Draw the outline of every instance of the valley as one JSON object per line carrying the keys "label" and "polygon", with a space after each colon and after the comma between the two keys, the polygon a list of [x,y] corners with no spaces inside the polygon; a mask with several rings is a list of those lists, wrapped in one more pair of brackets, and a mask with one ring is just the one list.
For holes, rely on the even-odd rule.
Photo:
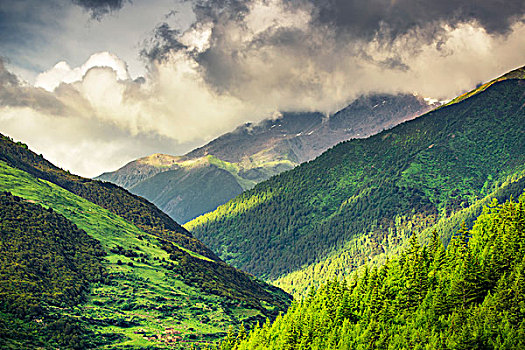
{"label": "valley", "polygon": [[[326,280],[325,275],[340,278],[347,276],[357,267],[373,259],[383,260],[405,243],[413,233],[428,232],[439,222],[473,206],[470,221],[482,210],[478,203],[496,190],[519,196],[523,182],[525,144],[523,82],[523,67],[489,83],[487,89],[461,101],[437,109],[421,117],[365,139],[351,140],[332,148],[318,158],[260,184],[210,213],[189,222],[185,226],[229,263],[263,278],[274,281],[289,292],[303,295],[311,284]],[[457,219],[455,225],[439,232],[445,245],[460,223]],[[506,185],[517,182],[518,186],[511,185],[512,191],[506,191]],[[316,279],[304,278],[303,269]]]}
{"label": "valley", "polygon": [[524,0],[429,1],[249,0],[244,1],[100,0],[24,0],[0,2],[0,350],[472,350],[525,350],[525,17]]}
{"label": "valley", "polygon": [[[186,343],[211,342],[223,336],[231,324],[249,323],[275,317],[278,311],[284,311],[289,302],[289,297],[284,293],[215,260],[214,255],[201,248],[193,249],[197,243],[188,244],[187,240],[169,241],[169,236],[152,233],[93,203],[72,193],[53,183],[8,165],[5,161],[0,161],[0,190],[9,192],[34,206],[42,206],[62,215],[100,244],[103,254],[98,254],[105,271],[88,290],[85,303],[64,305],[51,303],[36,313],[28,314],[41,320],[41,327],[34,323],[26,330],[32,337],[26,337],[24,344],[60,344],[75,348],[96,347],[154,346],[158,348],[180,346]],[[58,317],[68,319],[67,324],[72,323],[84,330],[73,338],[66,336],[58,325],[52,337],[46,339],[42,327]],[[34,157],[28,150],[2,138],[3,157],[11,153],[10,162],[20,164],[21,159]],[[3,346],[18,348],[25,337],[12,339],[5,333],[6,338]],[[6,328],[16,327],[16,317],[7,315]],[[55,169],[57,178],[64,176],[59,169]],[[37,279],[34,283],[38,284],[42,281]]]}

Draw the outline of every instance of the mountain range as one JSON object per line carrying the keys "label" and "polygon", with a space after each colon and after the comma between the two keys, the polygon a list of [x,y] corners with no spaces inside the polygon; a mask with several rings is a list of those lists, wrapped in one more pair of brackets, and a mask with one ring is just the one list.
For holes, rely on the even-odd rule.
{"label": "mountain range", "polygon": [[[60,169],[21,143],[0,134],[0,347],[5,349],[62,348],[153,349],[216,348],[223,350],[257,349],[366,348],[416,348],[426,343],[432,348],[522,348],[525,343],[525,247],[525,211],[525,66],[493,80],[436,108],[411,95],[363,97],[329,118],[318,113],[287,113],[255,125],[245,125],[184,156],[151,155],[109,175],[132,189],[154,190],[158,197],[189,212],[194,205],[184,203],[193,197],[227,201],[234,191],[220,193],[226,177],[243,192],[215,209],[182,225],[145,198],[110,182],[83,178]],[[355,138],[337,143],[351,134]],[[431,110],[414,119],[424,109]]]}
{"label": "mountain range", "polygon": [[95,179],[111,182],[124,187],[133,193],[147,198],[178,222],[184,223],[200,215],[213,210],[244,191],[252,188],[256,184],[284,171],[289,170],[302,163],[313,159],[337,143],[353,138],[363,138],[418,116],[437,106],[437,103],[429,103],[423,98],[408,94],[389,95],[385,94],[362,96],[343,109],[333,115],[327,116],[320,113],[283,113],[255,124],[247,123],[199,148],[192,151],[183,156],[172,156],[164,154],[155,154],[133,161],[116,171],[102,174]]}
{"label": "mountain range", "polygon": [[304,295],[308,288],[326,279],[347,277],[356,267],[372,261],[382,261],[399,250],[413,233],[423,233],[423,238],[436,229],[446,245],[451,234],[464,221],[470,225],[483,206],[496,197],[503,199],[522,194],[525,181],[525,69],[521,68],[483,85],[420,117],[365,139],[355,139],[339,144],[315,159],[261,183],[213,211],[184,225],[227,262],[274,283],[297,296]]}

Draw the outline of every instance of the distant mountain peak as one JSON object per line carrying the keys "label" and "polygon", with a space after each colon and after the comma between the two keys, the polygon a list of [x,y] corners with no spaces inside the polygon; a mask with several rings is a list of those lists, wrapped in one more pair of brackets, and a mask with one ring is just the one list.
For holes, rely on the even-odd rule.
{"label": "distant mountain peak", "polygon": [[[328,149],[343,141],[353,138],[363,138],[392,127],[407,120],[412,119],[437,106],[411,94],[371,94],[359,97],[346,107],[333,115],[316,112],[276,112],[269,118],[256,123],[248,122],[238,126],[233,131],[220,136],[207,144],[181,156],[172,156],[164,154],[154,154],[129,163],[115,172],[102,174],[98,179],[114,182],[152,201],[175,219],[184,222],[217,207],[247,189],[252,188],[255,184],[284,171],[289,170],[301,163],[312,160]],[[200,192],[207,186],[222,194],[212,202],[209,196],[200,197]],[[199,183],[200,189],[191,185],[193,177],[195,183]],[[192,200],[195,204],[186,207]],[[168,193],[176,197],[170,199]]]}
{"label": "distant mountain peak", "polygon": [[181,158],[180,156],[176,156],[165,154],[160,153],[156,153],[142,158],[140,158],[136,161],[142,164],[158,167],[168,167],[173,165],[177,163]]}

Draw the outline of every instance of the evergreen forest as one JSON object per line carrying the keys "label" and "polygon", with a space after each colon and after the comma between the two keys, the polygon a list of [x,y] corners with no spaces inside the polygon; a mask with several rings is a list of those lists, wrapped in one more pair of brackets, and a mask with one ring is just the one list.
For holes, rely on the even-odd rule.
{"label": "evergreen forest", "polygon": [[295,301],[286,313],[280,316],[272,323],[266,322],[247,332],[244,326],[231,330],[220,346],[220,350],[268,349],[524,349],[525,343],[525,193],[518,201],[510,200],[500,204],[495,200],[483,210],[470,231],[464,226],[454,233],[446,249],[435,232],[428,244],[422,245],[416,235],[411,235],[406,251],[379,267],[365,266],[347,280],[329,282],[310,292],[304,299]]}

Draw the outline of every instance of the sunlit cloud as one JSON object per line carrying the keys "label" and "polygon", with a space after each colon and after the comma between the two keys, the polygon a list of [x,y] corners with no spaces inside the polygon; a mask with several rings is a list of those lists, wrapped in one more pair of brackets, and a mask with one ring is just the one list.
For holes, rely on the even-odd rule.
{"label": "sunlit cloud", "polygon": [[[497,9],[500,18],[487,16],[493,10],[489,1],[483,1],[473,11],[469,0],[457,8],[449,1],[429,7],[430,15],[409,1],[389,3],[382,7],[364,6],[359,14],[354,13],[359,2],[262,0],[217,2],[176,2],[157,0],[159,14],[142,2],[116,3],[109,7],[102,7],[102,16],[91,20],[87,29],[75,24],[93,16],[78,6],[61,9],[64,18],[54,26],[43,27],[47,38],[57,34],[64,42],[63,57],[51,61],[49,53],[58,46],[56,42],[41,52],[48,64],[35,74],[34,84],[25,82],[0,64],[0,132],[23,141],[62,167],[85,176],[94,176],[104,171],[113,170],[135,158],[156,152],[182,154],[248,121],[255,122],[283,111],[318,111],[329,114],[345,106],[362,93],[415,93],[430,100],[447,100],[477,85],[524,64],[525,28],[522,3],[510,2],[506,9]],[[406,6],[406,18],[396,17],[396,11]],[[75,42],[74,38],[86,38],[85,30],[93,34],[84,42]],[[50,11],[42,9],[47,21],[51,21]],[[142,67],[137,70],[139,51],[142,55]],[[30,53],[31,60],[38,61],[38,53]],[[117,51],[110,50],[113,42]]]}
{"label": "sunlit cloud", "polygon": [[36,76],[35,87],[41,87],[48,91],[52,91],[62,83],[71,83],[81,81],[89,70],[97,67],[102,68],[104,67],[111,68],[116,74],[117,79],[122,80],[126,80],[131,79],[127,69],[127,64],[116,56],[108,52],[94,53],[83,65],[72,69],[67,62],[63,61],[59,62],[52,68]]}

